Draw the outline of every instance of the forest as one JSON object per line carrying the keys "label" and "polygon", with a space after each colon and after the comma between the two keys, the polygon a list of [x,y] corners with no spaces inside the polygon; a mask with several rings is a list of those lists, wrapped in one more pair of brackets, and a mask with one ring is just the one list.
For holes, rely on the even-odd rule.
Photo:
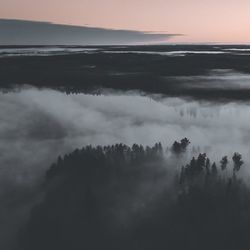
{"label": "forest", "polygon": [[[184,82],[177,79],[180,77],[189,77],[205,75],[214,70],[231,70],[245,74],[250,74],[250,61],[247,52],[241,53],[229,52],[232,46],[224,45],[216,49],[210,45],[167,45],[163,46],[127,46],[123,48],[115,46],[86,47],[90,49],[96,49],[98,50],[90,53],[73,53],[65,55],[59,55],[41,56],[37,55],[29,56],[14,56],[0,57],[0,87],[8,89],[28,85],[40,88],[51,88],[68,93],[101,93],[103,89],[112,89],[118,91],[138,91],[149,94],[160,94],[168,96],[188,97],[205,100],[249,100],[250,91],[248,87],[234,88],[225,88],[223,85],[218,88],[203,88],[201,84],[199,88],[191,87]],[[189,51],[193,52],[184,56],[164,56],[158,53]],[[232,47],[240,50],[249,49],[249,46],[235,46]],[[9,47],[0,47],[1,50]],[[212,54],[206,53],[208,50]]]}
{"label": "forest", "polygon": [[140,250],[167,249],[176,250],[185,249],[190,250],[209,249],[222,250],[249,249],[250,241],[248,233],[250,229],[250,189],[241,173],[245,165],[240,153],[235,153],[231,156],[222,156],[220,162],[214,162],[204,153],[199,153],[187,160],[191,142],[185,138],[180,141],[175,141],[170,148],[164,148],[161,143],[157,143],[152,147],[145,147],[135,144],[131,147],[121,144],[109,146],[86,146],[71,153],[63,156],[59,156],[57,161],[47,170],[42,187],[43,196],[40,202],[33,208],[28,222],[20,232],[20,245],[22,250],[60,250],[68,249],[77,250],[121,249]]}

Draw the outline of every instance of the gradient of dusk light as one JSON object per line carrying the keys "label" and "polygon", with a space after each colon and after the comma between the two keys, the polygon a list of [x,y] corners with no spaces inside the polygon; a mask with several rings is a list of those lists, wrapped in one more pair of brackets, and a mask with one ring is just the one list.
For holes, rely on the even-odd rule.
{"label": "gradient of dusk light", "polygon": [[250,0],[73,0],[69,1],[63,0],[0,0],[0,18],[46,21],[62,24],[67,24],[83,26],[100,27],[116,29],[125,29],[143,31],[184,34],[184,36],[178,36],[168,41],[171,42],[205,43],[209,42],[230,43],[250,43]]}

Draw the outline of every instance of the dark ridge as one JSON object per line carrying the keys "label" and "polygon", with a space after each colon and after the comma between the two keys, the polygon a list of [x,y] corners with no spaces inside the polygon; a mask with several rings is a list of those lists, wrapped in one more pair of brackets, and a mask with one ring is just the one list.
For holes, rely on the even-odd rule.
{"label": "dark ridge", "polygon": [[[10,89],[14,86],[31,85],[40,88],[46,87],[60,90],[70,93],[82,93],[101,92],[101,89],[107,88],[117,90],[138,90],[150,94],[154,93],[172,96],[188,97],[207,100],[243,100],[245,101],[250,99],[250,88],[245,87],[233,88],[228,87],[214,88],[212,87],[202,88],[202,81],[200,89],[191,87],[184,81],[180,81],[177,77],[190,76],[205,76],[214,70],[231,70],[245,74],[250,74],[250,58],[249,56],[232,53],[220,54],[188,54],[185,56],[166,56],[146,54],[140,54],[130,53],[126,54],[116,53],[104,53],[104,50],[115,51],[127,50],[158,51],[173,51],[174,47],[178,48],[178,50],[215,50],[214,46],[194,46],[180,45],[178,46],[147,46],[126,47],[123,49],[115,47],[99,47],[100,51],[88,53],[80,53],[65,55],[37,56],[21,56],[0,58],[0,87]],[[220,46],[220,50],[233,47],[225,46]]]}

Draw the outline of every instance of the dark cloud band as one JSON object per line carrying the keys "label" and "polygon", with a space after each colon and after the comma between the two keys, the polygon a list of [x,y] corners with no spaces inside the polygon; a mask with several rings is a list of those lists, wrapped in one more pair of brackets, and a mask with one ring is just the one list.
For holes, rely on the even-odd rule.
{"label": "dark cloud band", "polygon": [[143,43],[154,42],[163,42],[179,34],[174,34],[152,33],[127,30],[117,30],[82,26],[78,26],[55,24],[47,22],[42,22],[19,20],[0,19],[0,45],[107,45]]}

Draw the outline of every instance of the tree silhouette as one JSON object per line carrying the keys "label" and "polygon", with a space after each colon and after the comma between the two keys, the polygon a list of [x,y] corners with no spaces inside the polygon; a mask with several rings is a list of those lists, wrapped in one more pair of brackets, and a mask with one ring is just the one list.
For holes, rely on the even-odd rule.
{"label": "tree silhouette", "polygon": [[234,163],[234,172],[238,172],[239,171],[241,167],[244,163],[242,159],[242,155],[238,153],[234,153],[233,157],[232,158],[232,159]]}
{"label": "tree silhouette", "polygon": [[217,175],[218,171],[215,161],[212,165],[211,170],[212,175],[215,176]]}
{"label": "tree silhouette", "polygon": [[211,166],[210,160],[208,157],[206,160],[205,166],[207,175],[208,174],[210,174],[211,168],[210,170]]}
{"label": "tree silhouette", "polygon": [[187,148],[190,143],[190,141],[186,138],[183,139],[179,142],[175,141],[172,146],[171,149],[172,152],[176,154],[178,154],[186,152]]}
{"label": "tree silhouette", "polygon": [[221,165],[221,170],[224,171],[227,167],[228,163],[228,159],[227,156],[225,156],[221,159],[220,164],[221,164],[220,167]]}

